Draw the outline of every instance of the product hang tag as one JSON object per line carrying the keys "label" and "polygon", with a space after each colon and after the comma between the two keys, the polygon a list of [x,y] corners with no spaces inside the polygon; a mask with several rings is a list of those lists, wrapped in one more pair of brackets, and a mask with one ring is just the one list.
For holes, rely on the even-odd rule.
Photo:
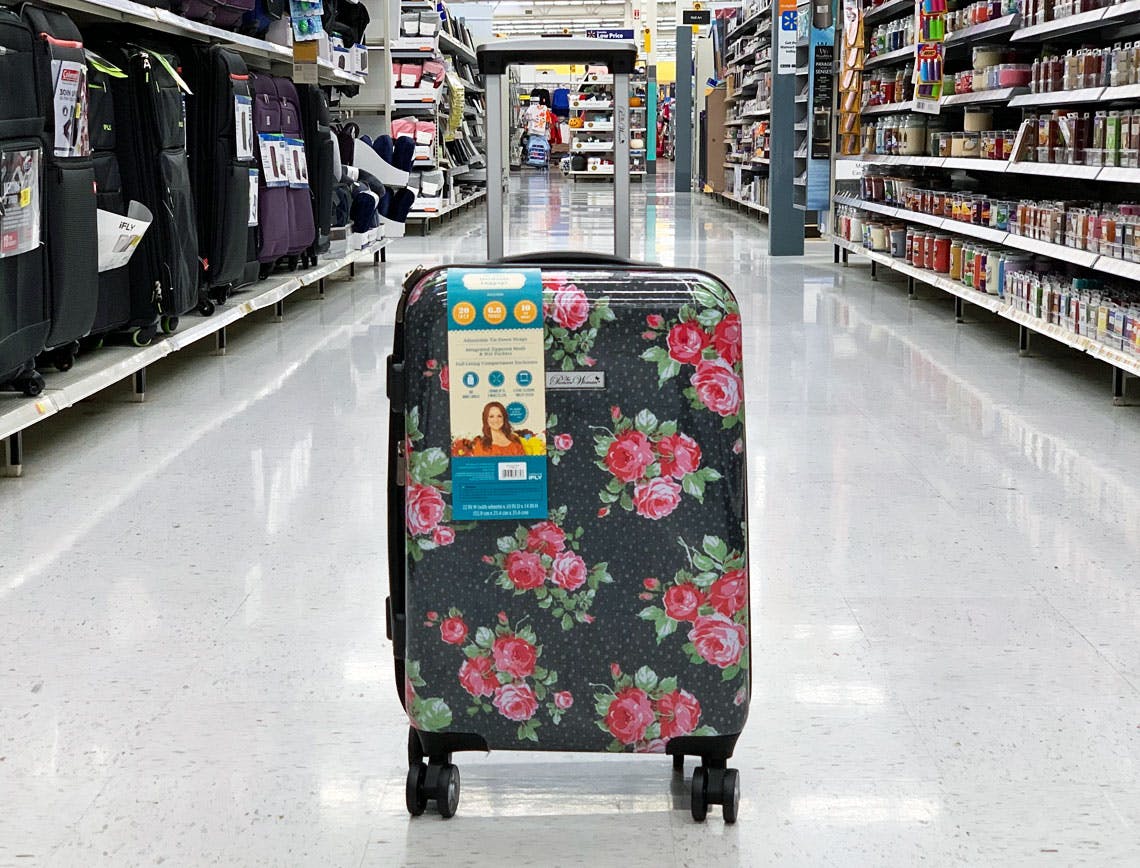
{"label": "product hang tag", "polygon": [[257,169],[249,169],[249,210],[247,222],[247,226],[251,227],[259,225],[259,173]]}
{"label": "product hang tag", "polygon": [[249,96],[241,95],[235,95],[234,100],[236,151],[236,159],[241,160],[253,159],[252,143],[253,139],[252,108],[252,100]]}
{"label": "product hang tag", "polygon": [[265,178],[265,186],[270,188],[288,186],[289,182],[289,174],[286,143],[283,135],[278,133],[261,133],[259,137],[262,170]]}
{"label": "product hang tag", "polygon": [[90,66],[105,74],[115,78],[124,79],[128,77],[120,68],[89,49],[85,49],[85,56]]}
{"label": "product hang tag", "polygon": [[0,151],[0,259],[26,253],[36,248],[40,242],[40,176],[41,154],[39,149]]}
{"label": "product hang tag", "polygon": [[159,52],[149,52],[148,50],[147,54],[152,58],[158,61],[175,82],[178,87],[187,95],[193,96],[192,91],[178,72],[164,55]]}
{"label": "product hang tag", "polygon": [[87,113],[87,68],[84,63],[66,60],[52,59],[54,130],[54,155],[61,157],[72,157],[87,156],[91,153]]}
{"label": "product hang tag", "polygon": [[537,269],[451,269],[447,276],[448,348],[453,518],[460,520],[540,519],[548,516],[544,347],[541,271]]}

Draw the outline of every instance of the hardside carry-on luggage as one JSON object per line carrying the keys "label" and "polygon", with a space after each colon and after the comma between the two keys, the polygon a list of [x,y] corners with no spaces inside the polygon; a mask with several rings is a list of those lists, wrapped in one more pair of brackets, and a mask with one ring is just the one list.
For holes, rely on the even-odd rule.
{"label": "hardside carry-on luggage", "polygon": [[32,397],[41,393],[45,382],[35,369],[34,359],[44,348],[52,324],[45,286],[44,250],[41,240],[44,165],[43,120],[37,104],[32,35],[19,16],[6,8],[0,8],[0,97],[0,387],[11,387]]}
{"label": "hardside carry-on luggage", "polygon": [[280,259],[287,259],[290,269],[296,269],[300,256],[315,240],[314,215],[309,193],[308,171],[296,88],[289,79],[251,72],[250,79],[254,99],[253,119],[260,170],[259,191],[259,257],[262,276],[266,276]]}
{"label": "hardside carry-on luggage", "polygon": [[179,58],[171,51],[134,44],[106,48],[105,53],[127,73],[127,78],[113,80],[119,164],[126,201],[137,200],[149,209],[154,219],[130,260],[132,340],[142,346],[152,341],[158,330],[168,334],[176,330],[180,316],[194,309],[199,303],[198,285],[199,269],[196,219],[188,165],[184,102],[186,85],[178,72]]}
{"label": "hardside carry-on luggage", "polygon": [[21,15],[32,33],[36,66],[36,83],[40,109],[45,119],[44,224],[47,262],[46,284],[49,294],[52,324],[46,344],[56,367],[63,371],[72,367],[79,341],[91,331],[98,305],[97,205],[87,109],[86,62],[81,34],[66,12],[24,4]]}
{"label": "hardside carry-on luggage", "polygon": [[[126,216],[128,204],[123,195],[122,182],[116,150],[116,128],[112,79],[125,77],[125,73],[106,59],[88,52],[87,80],[89,123],[98,209]],[[117,268],[99,272],[97,309],[91,332],[91,339],[125,327],[131,318],[130,270],[128,264]]]}
{"label": "hardside carry-on luggage", "polygon": [[315,240],[305,253],[306,265],[316,266],[317,256],[328,251],[330,242],[333,196],[335,186],[338,180],[334,173],[334,150],[336,145],[331,135],[331,119],[327,99],[323,90],[315,85],[298,85],[297,89],[300,102],[302,123],[309,174],[309,187],[315,225]]}
{"label": "hardside carry-on luggage", "polygon": [[636,51],[632,45],[558,38],[497,41],[476,50],[488,93],[488,263],[417,270],[408,277],[397,310],[393,353],[388,364],[390,419],[388,540],[390,579],[388,622],[401,698],[410,720],[407,807],[416,816],[433,800],[444,818],[456,812],[460,783],[452,752],[493,749],[667,753],[682,770],[686,754],[702,759],[691,780],[691,815],[703,821],[710,804],[723,804],[725,821],[736,821],[740,776],[726,765],[745,723],[751,688],[741,325],[732,291],[710,273],[629,262],[629,173],[615,174],[615,257],[567,252],[503,258],[504,122],[501,95],[506,64],[605,61],[615,76],[615,165],[628,166],[628,92]]}
{"label": "hardside carry-on luggage", "polygon": [[256,248],[256,212],[251,213],[251,190],[254,197],[258,181],[252,118],[252,97],[247,66],[238,53],[218,45],[195,46],[192,64],[186,77],[193,95],[187,98],[189,134],[193,145],[190,156],[191,175],[195,198],[203,289],[198,311],[209,316],[217,303],[224,303],[234,289],[256,280],[258,271]]}

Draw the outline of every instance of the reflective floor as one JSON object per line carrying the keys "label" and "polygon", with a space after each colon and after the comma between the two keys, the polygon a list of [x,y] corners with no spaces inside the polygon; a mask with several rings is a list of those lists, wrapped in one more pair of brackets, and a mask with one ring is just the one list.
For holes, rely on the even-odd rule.
{"label": "reflective floor", "polygon": [[[386,400],[383,368],[400,276],[414,264],[483,257],[481,210],[392,248],[389,265],[290,301],[280,325],[265,312],[234,329],[224,359],[197,347],[152,367],[148,403],[132,404],[125,384],[29,433],[25,478],[0,482],[0,865],[590,865],[597,866],[1138,864],[1140,853],[1140,478],[1135,474],[1140,408],[1111,406],[1108,369],[1042,340],[1019,359],[1013,328],[979,311],[955,326],[952,301],[928,288],[912,303],[897,278],[871,282],[865,261],[834,268],[829,245],[813,241],[805,259],[770,261],[761,223],[699,197],[676,196],[654,180],[634,187],[634,250],[651,259],[717,271],[739,292],[746,322],[755,625],[753,717],[737,751],[744,789],[739,825],[691,822],[685,789],[662,759],[552,755],[462,755],[463,797],[456,819],[408,818],[404,810],[405,732],[384,633]],[[607,250],[611,189],[527,174],[509,202],[509,252],[565,244]]]}

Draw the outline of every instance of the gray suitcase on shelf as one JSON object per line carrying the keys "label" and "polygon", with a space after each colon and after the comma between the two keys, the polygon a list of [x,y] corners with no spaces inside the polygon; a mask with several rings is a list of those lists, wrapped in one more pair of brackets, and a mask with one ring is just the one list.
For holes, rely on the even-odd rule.
{"label": "gray suitcase on shelf", "polygon": [[408,277],[398,308],[393,353],[388,362],[390,413],[388,632],[393,641],[398,688],[410,721],[407,808],[416,816],[433,800],[445,818],[456,812],[460,777],[450,755],[463,749],[670,753],[679,771],[686,755],[702,758],[692,778],[692,815],[702,821],[710,804],[723,804],[726,822],[736,821],[740,776],[726,765],[746,720],[750,689],[744,404],[739,311],[730,289],[711,274],[629,261],[629,174],[615,174],[615,256],[566,252],[502,258],[505,167],[502,93],[507,63],[605,62],[615,75],[616,101],[615,166],[628,166],[629,80],[636,54],[633,46],[578,39],[498,41],[477,51],[488,92],[488,263],[417,270]]}

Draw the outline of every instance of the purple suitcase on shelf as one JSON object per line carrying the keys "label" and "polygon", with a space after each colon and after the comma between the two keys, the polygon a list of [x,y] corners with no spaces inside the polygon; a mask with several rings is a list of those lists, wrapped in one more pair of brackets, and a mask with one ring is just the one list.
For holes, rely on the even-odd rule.
{"label": "purple suitcase on shelf", "polygon": [[[259,138],[258,159],[261,169],[259,185],[259,257],[264,275],[282,258],[288,258],[290,267],[295,268],[301,254],[311,246],[317,234],[308,186],[274,186],[270,179],[280,176],[282,153],[262,146],[262,141],[280,137],[301,142],[300,159],[304,158],[302,123],[297,92],[292,80],[250,72],[250,84],[254,99],[253,110],[254,130]],[[284,156],[293,157],[294,151]]]}
{"label": "purple suitcase on shelf", "polygon": [[172,5],[172,10],[186,18],[215,26],[222,29],[233,30],[241,23],[245,15],[253,11],[255,4],[254,0],[176,0]]}
{"label": "purple suitcase on shelf", "polygon": [[[738,304],[725,283],[708,273],[629,261],[629,177],[615,178],[615,256],[559,252],[502,258],[502,158],[493,117],[488,122],[488,262],[416,270],[408,276],[396,315],[393,355],[388,360],[390,415],[388,539],[390,586],[387,614],[401,700],[410,720],[406,806],[414,817],[433,801],[444,818],[456,813],[460,777],[450,755],[465,750],[530,750],[668,754],[680,771],[686,755],[701,758],[689,785],[693,819],[704,820],[710,805],[723,804],[725,822],[736,822],[740,793],[740,774],[727,766],[748,715],[751,680],[742,336]],[[501,40],[477,49],[491,104],[511,63],[607,63],[615,77],[617,129],[628,131],[628,83],[636,52],[632,45],[572,39]],[[628,133],[615,147],[615,165],[628,161]]]}

